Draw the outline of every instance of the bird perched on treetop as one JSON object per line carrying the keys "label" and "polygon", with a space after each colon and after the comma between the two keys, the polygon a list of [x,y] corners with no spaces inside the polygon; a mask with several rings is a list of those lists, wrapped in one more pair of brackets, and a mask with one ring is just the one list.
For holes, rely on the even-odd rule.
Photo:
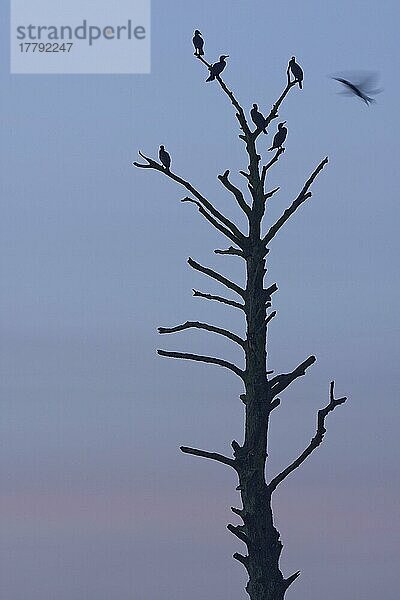
{"label": "bird perched on treetop", "polygon": [[287,128],[283,125],[287,122],[285,121],[278,124],[278,130],[274,137],[273,141],[273,145],[268,149],[269,151],[282,148],[282,147],[287,135]]}
{"label": "bird perched on treetop", "polygon": [[258,109],[258,105],[254,103],[250,113],[253,123],[256,125],[257,129],[263,130],[262,131],[266,134],[267,134],[266,125],[266,120],[262,114]]}
{"label": "bird perched on treetop", "polygon": [[361,99],[368,105],[377,101],[370,95],[375,95],[381,92],[383,89],[370,89],[375,83],[378,77],[377,73],[368,73],[363,73],[355,74],[353,73],[351,78],[358,80],[357,83],[351,82],[349,78],[339,77],[333,77],[331,78],[341,83],[345,87],[344,94],[357,96]]}
{"label": "bird perched on treetop", "polygon": [[298,82],[300,89],[302,89],[302,83],[304,76],[302,68],[296,63],[296,59],[293,55],[290,61],[289,60],[288,68],[288,72],[291,71],[294,77],[296,82]]}
{"label": "bird perched on treetop", "polygon": [[169,170],[171,165],[171,158],[169,154],[165,149],[164,145],[160,145],[159,152],[159,157],[162,164],[165,168],[167,170]]}
{"label": "bird perched on treetop", "polygon": [[230,56],[228,55],[221,55],[218,62],[214,63],[215,64],[210,65],[209,69],[210,73],[209,77],[206,80],[207,82],[215,80],[216,77],[220,75],[226,66],[226,60],[224,60]]}
{"label": "bird perched on treetop", "polygon": [[194,33],[193,42],[193,43],[195,50],[194,55],[197,56],[203,56],[204,54],[204,49],[203,51],[204,45],[204,41],[202,37],[202,35],[200,31],[196,29]]}

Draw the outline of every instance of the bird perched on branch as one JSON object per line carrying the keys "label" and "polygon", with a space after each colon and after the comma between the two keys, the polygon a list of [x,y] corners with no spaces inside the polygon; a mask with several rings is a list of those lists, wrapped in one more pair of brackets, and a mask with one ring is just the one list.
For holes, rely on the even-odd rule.
{"label": "bird perched on branch", "polygon": [[273,145],[268,149],[269,151],[282,148],[282,147],[287,135],[287,128],[283,125],[287,122],[285,121],[278,124],[278,130],[274,137],[273,141]]}
{"label": "bird perched on branch", "polygon": [[[341,83],[345,88],[343,94],[357,96],[368,105],[376,101],[372,96],[380,93],[383,89],[375,89],[370,87],[375,85],[375,83],[378,77],[377,73],[363,73],[348,75],[347,78],[332,76],[333,79]],[[356,82],[349,80],[354,78]]]}
{"label": "bird perched on branch", "polygon": [[213,81],[216,77],[220,75],[226,66],[226,60],[224,60],[230,56],[228,55],[221,55],[218,62],[215,63],[209,66],[210,75],[209,76],[206,80],[206,82]]}
{"label": "bird perched on branch", "polygon": [[258,109],[258,105],[254,103],[250,113],[253,123],[255,124],[257,128],[261,130],[266,134],[267,134],[266,125],[266,121],[264,117],[260,111]]}
{"label": "bird perched on branch", "polygon": [[194,55],[197,56],[203,56],[204,54],[204,39],[203,41],[202,35],[200,31],[196,29],[194,33],[193,42],[193,43],[195,50]]}
{"label": "bird perched on branch", "polygon": [[296,63],[296,59],[293,55],[290,61],[289,60],[288,69],[288,74],[290,70],[291,71],[295,79],[295,80],[299,85],[300,89],[302,89],[302,84],[304,76],[302,68]]}
{"label": "bird perched on branch", "polygon": [[169,154],[165,149],[164,145],[160,145],[159,152],[159,157],[160,161],[167,171],[169,171],[171,164],[171,158]]}

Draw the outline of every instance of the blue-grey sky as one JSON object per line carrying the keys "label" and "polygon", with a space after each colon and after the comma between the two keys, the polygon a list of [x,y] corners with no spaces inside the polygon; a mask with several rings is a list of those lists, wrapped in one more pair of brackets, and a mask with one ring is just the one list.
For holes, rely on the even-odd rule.
{"label": "blue-grey sky", "polygon": [[[312,353],[319,361],[290,389],[272,420],[269,473],[275,473],[302,450],[314,432],[316,411],[327,401],[329,380],[336,378],[337,393],[349,395],[349,402],[330,416],[326,442],[276,494],[275,511],[284,546],[282,565],[285,572],[303,571],[287,598],[306,600],[398,598],[397,563],[399,529],[398,420],[399,281],[398,120],[398,1],[270,2],[152,1],[152,74],[143,76],[9,76],[7,14],[1,19],[1,241],[0,596],[6,600],[206,600],[246,599],[244,570],[230,556],[242,546],[224,527],[233,519],[228,507],[239,504],[236,479],[225,467],[179,454],[178,445],[185,444],[228,452],[231,439],[241,439],[243,420],[240,382],[231,374],[215,367],[157,358],[156,347],[210,353],[241,361],[226,342],[198,333],[158,339],[156,329],[190,319],[207,320],[243,332],[241,317],[234,310],[191,298],[191,288],[222,291],[185,264],[189,255],[242,281],[243,269],[235,257],[217,257],[211,251],[224,243],[191,206],[179,204],[185,192],[157,173],[132,169],[138,148],[154,156],[161,142],[170,150],[175,170],[191,180],[240,223],[240,214],[215,177],[229,167],[236,183],[246,162],[232,109],[216,84],[205,84],[206,71],[192,56],[191,36],[196,27],[204,33],[208,59],[230,54],[225,78],[247,110],[256,101],[266,111],[284,88],[287,61],[294,53],[305,70],[304,90],[294,89],[279,114],[289,125],[286,152],[270,176],[271,187],[282,186],[270,204],[267,222],[272,222],[292,200],[316,164],[327,154],[331,161],[316,183],[312,200],[303,206],[271,245],[268,280],[280,286],[273,303],[279,314],[270,327],[270,368],[288,371]],[[347,69],[379,70],[384,91],[370,109],[355,98],[343,98],[327,75]],[[259,138],[263,156],[272,136]]]}

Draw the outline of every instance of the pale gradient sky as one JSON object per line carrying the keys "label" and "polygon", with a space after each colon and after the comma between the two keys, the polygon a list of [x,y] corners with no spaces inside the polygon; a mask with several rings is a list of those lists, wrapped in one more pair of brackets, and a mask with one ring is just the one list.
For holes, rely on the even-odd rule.
{"label": "pale gradient sky", "polygon": [[[399,279],[398,120],[398,1],[279,2],[224,0],[216,2],[152,1],[152,74],[147,76],[9,76],[7,15],[2,7],[1,64],[1,240],[0,597],[5,600],[244,600],[245,571],[230,556],[243,547],[224,527],[233,520],[228,507],[239,503],[234,475],[224,467],[179,454],[180,443],[228,452],[231,439],[241,439],[243,413],[240,380],[218,368],[157,358],[156,347],[209,353],[239,360],[229,344],[201,333],[159,340],[155,329],[192,319],[205,320],[244,331],[236,311],[191,298],[191,288],[222,291],[184,264],[189,255],[241,281],[242,269],[235,257],[216,257],[211,251],[224,243],[189,205],[180,205],[183,191],[157,173],[137,171],[130,166],[139,148],[155,156],[160,142],[171,152],[175,171],[191,179],[233,217],[241,217],[215,177],[229,167],[233,174],[246,165],[232,109],[215,84],[204,84],[206,71],[192,56],[191,36],[196,27],[203,32],[210,61],[227,52],[230,57],[225,79],[248,110],[254,101],[266,110],[284,87],[287,61],[294,53],[305,70],[304,90],[294,89],[280,113],[289,128],[286,153],[271,175],[271,187],[282,186],[272,203],[268,219],[273,221],[292,199],[316,164],[328,153],[331,162],[315,184],[313,199],[298,212],[271,246],[269,280],[280,285],[273,304],[280,314],[271,326],[270,367],[278,371],[290,370],[311,353],[319,360],[288,392],[272,421],[270,451],[271,473],[284,466],[302,450],[314,433],[315,413],[327,400],[329,380],[336,378],[337,393],[349,395],[350,401],[330,416],[325,445],[276,493],[276,519],[285,545],[282,563],[285,574],[300,569],[303,574],[287,595],[288,600],[398,599],[397,564],[399,530],[398,421]],[[385,91],[370,109],[355,98],[343,98],[327,75],[346,69],[379,70]],[[272,138],[259,139],[263,152]]]}

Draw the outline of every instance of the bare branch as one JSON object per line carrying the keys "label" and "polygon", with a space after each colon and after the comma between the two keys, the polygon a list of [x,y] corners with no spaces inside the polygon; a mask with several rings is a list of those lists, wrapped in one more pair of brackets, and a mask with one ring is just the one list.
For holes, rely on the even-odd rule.
{"label": "bare branch", "polygon": [[[256,137],[252,132],[248,124],[244,110],[231,90],[227,86],[219,74],[214,78],[216,79],[236,110],[236,117],[242,130],[244,135],[239,135],[239,138],[245,142],[247,151],[249,158],[249,182],[252,178],[252,186],[248,186],[255,202],[256,199],[256,188],[258,189],[260,181],[259,166],[259,162],[262,158],[257,153],[255,141]],[[197,57],[210,69],[210,65],[201,56]],[[247,211],[243,205],[243,209],[247,215]]]}
{"label": "bare branch", "polygon": [[215,271],[209,268],[205,267],[201,265],[192,259],[190,257],[187,262],[191,267],[216,280],[230,289],[234,291],[239,295],[244,298],[245,292],[241,287],[234,283]]}
{"label": "bare branch", "polygon": [[181,446],[180,450],[184,453],[201,457],[213,460],[230,466],[235,469],[236,468],[236,464],[234,459],[230,458],[218,453],[204,451],[199,449]]}
{"label": "bare branch", "polygon": [[304,361],[295,369],[291,372],[286,374],[282,374],[275,377],[269,381],[269,387],[271,396],[271,399],[287,388],[290,384],[300,376],[304,376],[307,368],[313,364],[316,360],[315,356],[310,356]]}
{"label": "bare branch", "polygon": [[243,176],[249,181],[250,181],[250,174],[245,172],[245,171],[240,170],[239,173]]}
{"label": "bare branch", "polygon": [[231,255],[238,256],[244,258],[244,256],[243,252],[232,247],[227,248],[229,249],[223,250],[218,250],[220,249],[214,250],[215,255],[216,254],[221,255]]}
{"label": "bare branch", "polygon": [[218,230],[236,244],[240,246],[242,244],[235,235],[210,215],[199,202],[188,197],[186,197],[181,200],[181,202],[189,202],[195,204],[198,208],[199,211],[206,219],[208,221]]}
{"label": "bare branch", "polygon": [[227,524],[227,529],[239,539],[246,544],[250,543],[249,542],[249,539],[240,526],[235,526],[231,524]]}
{"label": "bare branch", "polygon": [[161,334],[169,334],[178,332],[186,330],[191,328],[195,328],[215,333],[225,337],[238,344],[244,349],[245,341],[240,337],[233,333],[228,330],[204,323],[198,322],[192,322],[188,321],[183,324],[172,328],[167,328],[159,327],[157,331]]}
{"label": "bare branch", "polygon": [[193,289],[193,296],[196,297],[200,297],[205,299],[212,300],[237,308],[244,310],[245,307],[244,304],[219,296],[213,295],[206,293],[201,292],[197,290]]}
{"label": "bare branch", "polygon": [[231,443],[231,444],[235,458],[239,458],[243,456],[244,451],[243,446],[242,446],[235,440],[234,439]]}
{"label": "bare branch", "polygon": [[248,139],[251,135],[251,131],[248,125],[244,110],[236,99],[232,91],[227,87],[225,83],[219,75],[216,78],[224,92],[225,92],[231,101],[232,105],[236,108],[236,116],[245,135]]}
{"label": "bare branch", "polygon": [[267,172],[279,159],[280,155],[284,153],[285,149],[284,147],[279,147],[281,148],[278,148],[275,154],[271,160],[265,165],[263,166],[261,176],[261,182],[263,186],[265,183]]}
{"label": "bare branch", "polygon": [[216,218],[220,221],[239,239],[244,239],[245,237],[237,227],[226,217],[219,211],[189,182],[177,175],[173,173],[170,169],[166,169],[160,164],[145,155],[139,151],[139,153],[147,162],[147,164],[143,164],[135,162],[133,163],[136,167],[145,168],[151,168],[160,172],[167,176],[187,189],[200,203],[207,210]]}
{"label": "bare branch", "polygon": [[[283,101],[287,95],[291,88],[295,86],[297,82],[295,81],[290,82],[290,75],[287,70],[287,84],[281,95],[275,103],[272,108],[269,114],[265,120],[265,125],[267,128],[272,121],[273,120],[278,117],[278,110]],[[257,134],[259,135],[261,133],[261,132]]]}
{"label": "bare branch", "polygon": [[280,187],[276,187],[278,188],[275,188],[269,192],[264,194],[264,200],[268,200],[270,198],[277,192],[280,190]]}
{"label": "bare branch", "polygon": [[229,181],[229,175],[230,171],[226,170],[223,175],[219,175],[218,178],[222,183],[228,191],[229,191],[234,195],[236,199],[238,204],[246,214],[248,217],[251,213],[251,208],[246,202],[244,198],[243,194],[239,188],[238,188]]}
{"label": "bare branch", "polygon": [[[243,109],[239,103],[236,99],[232,91],[227,87],[225,83],[219,75],[217,75],[216,78],[225,94],[228,96],[232,104],[236,110],[236,116],[241,127],[246,136],[250,136],[251,132],[247,122],[245,114]],[[199,60],[209,69],[211,65],[201,56],[198,56]]]}
{"label": "bare branch", "polygon": [[139,168],[150,169],[161,170],[165,170],[163,166],[159,163],[150,158],[145,155],[140,151],[138,151],[138,154],[145,160],[147,164],[143,164],[135,161],[131,164]]}
{"label": "bare branch", "polygon": [[268,325],[269,322],[276,316],[277,312],[276,309],[269,314],[265,320],[265,324]]}
{"label": "bare branch", "polygon": [[271,412],[280,405],[280,398],[276,398],[270,403],[269,408],[270,412]]}
{"label": "bare branch", "polygon": [[188,360],[213,364],[229,369],[237,375],[244,381],[245,372],[234,364],[219,358],[193,354],[161,350],[157,350],[157,353],[161,356],[172,358]]}
{"label": "bare branch", "polygon": [[271,285],[271,286],[264,290],[264,298],[265,302],[270,302],[272,294],[278,291],[278,287],[276,283],[275,283]]}
{"label": "bare branch", "polygon": [[234,553],[233,556],[233,558],[242,564],[246,567],[246,570],[248,567],[248,557],[243,555],[239,553]]}
{"label": "bare branch", "polygon": [[287,590],[292,583],[300,576],[300,571],[298,571],[294,573],[289,577],[284,580],[285,589]]}
{"label": "bare branch", "polygon": [[309,179],[308,179],[300,193],[288,209],[285,210],[283,214],[273,226],[269,230],[265,237],[263,238],[263,242],[267,245],[286,222],[302,203],[309,198],[313,194],[308,190],[320,172],[328,162],[327,156],[318,166],[311,175]]}
{"label": "bare branch", "polygon": [[285,469],[270,482],[268,486],[269,491],[273,492],[282,481],[291,473],[300,466],[321,443],[326,432],[325,424],[325,420],[328,414],[334,410],[338,406],[344,403],[348,399],[344,397],[337,399],[334,396],[334,380],[330,384],[330,401],[328,405],[318,411],[317,420],[317,426],[316,433],[303,453]]}
{"label": "bare branch", "polygon": [[[265,128],[267,128],[274,119],[278,117],[278,110],[283,101],[292,87],[296,86],[297,80],[290,82],[290,74],[287,70],[287,84],[281,95],[272,107],[268,115],[265,119]],[[254,140],[256,140],[261,133],[263,131],[257,128],[253,133]]]}

